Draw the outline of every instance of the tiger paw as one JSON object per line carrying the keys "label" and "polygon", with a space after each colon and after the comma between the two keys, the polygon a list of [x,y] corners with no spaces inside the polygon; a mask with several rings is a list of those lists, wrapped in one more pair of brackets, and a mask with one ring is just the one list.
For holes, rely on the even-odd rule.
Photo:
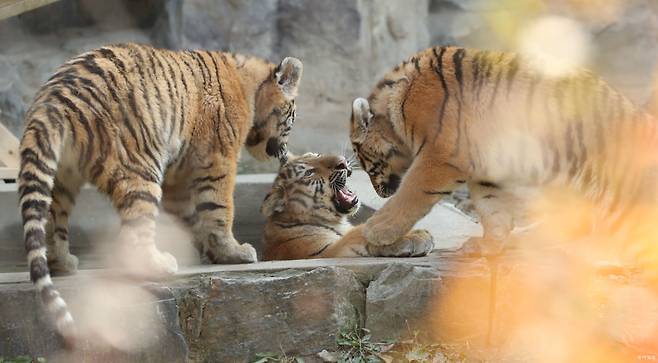
{"label": "tiger paw", "polygon": [[206,251],[206,255],[211,263],[220,264],[231,264],[252,263],[257,262],[257,254],[255,248],[251,245],[247,243],[240,244],[239,242],[235,241],[231,243],[211,245]]}
{"label": "tiger paw", "polygon": [[429,231],[425,230],[414,230],[393,244],[385,246],[376,246],[368,245],[368,248],[371,253],[376,256],[387,257],[416,257],[425,256],[431,252],[434,246],[433,237]]}
{"label": "tiger paw", "polygon": [[57,256],[55,259],[48,261],[49,269],[53,275],[58,275],[73,274],[77,272],[79,261],[77,257],[71,254],[68,254],[64,256]]}
{"label": "tiger paw", "polygon": [[470,237],[462,246],[458,251],[463,255],[469,257],[482,257],[495,256],[501,254],[505,245],[499,240],[489,238],[479,237]]}
{"label": "tiger paw", "polygon": [[126,269],[129,275],[137,276],[137,277],[157,280],[161,278],[175,274],[178,269],[176,258],[172,255],[166,252],[161,252],[154,246],[145,247],[139,246],[134,248],[129,256],[124,255],[122,263]]}
{"label": "tiger paw", "polygon": [[396,241],[393,236],[399,235],[397,231],[392,223],[385,223],[371,222],[367,222],[363,231],[363,234],[369,245],[380,246],[390,246],[396,243]]}

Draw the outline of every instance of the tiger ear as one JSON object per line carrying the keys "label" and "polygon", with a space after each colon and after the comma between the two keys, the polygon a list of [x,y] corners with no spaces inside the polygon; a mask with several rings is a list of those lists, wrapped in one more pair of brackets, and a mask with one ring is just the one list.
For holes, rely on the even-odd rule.
{"label": "tiger ear", "polygon": [[285,57],[276,69],[275,76],[276,80],[285,97],[289,100],[293,99],[297,96],[299,83],[300,82],[303,70],[303,64],[299,59],[292,57]]}
{"label": "tiger ear", "polygon": [[363,135],[367,132],[368,126],[372,118],[369,103],[365,98],[358,98],[354,100],[352,107],[352,121],[355,127],[355,131],[359,131],[359,135]]}
{"label": "tiger ear", "polygon": [[283,199],[284,196],[280,188],[275,187],[271,192],[267,194],[261,206],[260,211],[267,219],[276,213],[283,212],[285,208],[285,202]]}

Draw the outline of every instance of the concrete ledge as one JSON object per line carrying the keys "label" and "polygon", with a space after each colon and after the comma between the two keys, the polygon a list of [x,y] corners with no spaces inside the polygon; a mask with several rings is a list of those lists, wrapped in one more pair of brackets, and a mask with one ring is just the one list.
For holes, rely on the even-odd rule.
{"label": "concrete ledge", "polygon": [[[26,354],[47,357],[54,361],[62,360],[89,361],[169,362],[187,361],[244,362],[254,359],[257,353],[275,352],[311,357],[323,349],[336,349],[336,332],[358,326],[367,326],[377,338],[394,338],[404,335],[409,326],[420,327],[429,305],[441,294],[446,294],[447,283],[456,279],[475,279],[486,285],[488,273],[484,262],[449,259],[450,253],[445,252],[422,258],[388,259],[346,259],[267,262],[247,265],[203,266],[185,269],[173,279],[160,283],[137,284],[121,278],[117,271],[103,270],[82,271],[74,276],[54,278],[56,285],[69,304],[85,339],[74,356],[62,354],[62,345],[24,273],[4,275],[0,285],[0,314],[4,317],[0,323],[0,355],[13,356]],[[462,276],[464,268],[470,272]]]}
{"label": "concrete ledge", "polygon": [[[459,260],[448,250],[438,250],[430,256],[421,258],[371,258],[276,261],[239,265],[200,265],[194,252],[190,252],[189,237],[170,217],[160,216],[157,234],[160,247],[173,253],[182,265],[178,275],[167,281],[146,284],[124,279],[120,271],[109,269],[102,257],[111,254],[118,221],[107,200],[90,188],[84,188],[71,219],[72,250],[81,259],[81,270],[74,276],[54,277],[55,284],[69,304],[84,338],[74,356],[64,353],[26,272],[19,212],[0,214],[0,356],[30,355],[48,357],[51,361],[102,361],[155,362],[250,361],[256,353],[279,352],[311,357],[323,349],[335,349],[336,332],[356,326],[370,328],[376,338],[396,338],[405,334],[410,327],[422,327],[427,309],[451,288],[449,281],[474,280],[480,287],[488,284],[488,266],[482,261]],[[259,250],[263,221],[258,211],[264,195],[269,191],[274,174],[239,175],[235,194],[237,202],[235,233],[241,241],[252,243]],[[479,226],[455,209],[439,205],[418,226],[433,231],[439,247],[456,247],[468,236],[479,232]],[[349,185],[359,194],[364,206],[354,222],[362,222],[384,203],[373,191],[365,173],[357,172]],[[0,205],[17,205],[16,186],[4,185],[0,191]]]}

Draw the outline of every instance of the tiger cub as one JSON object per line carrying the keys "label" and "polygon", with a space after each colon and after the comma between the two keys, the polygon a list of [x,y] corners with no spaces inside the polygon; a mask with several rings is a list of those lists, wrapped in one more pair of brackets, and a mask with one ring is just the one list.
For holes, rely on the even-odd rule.
{"label": "tiger cub", "polygon": [[234,209],[233,196],[237,161],[243,144],[255,158],[279,157],[286,152],[286,142],[295,118],[295,100],[302,72],[302,63],[294,58],[286,58],[278,65],[247,56],[208,51],[173,51],[132,44],[117,44],[84,53],[63,64],[38,92],[26,115],[26,127],[20,146],[21,167],[18,181],[26,250],[31,277],[49,310],[57,317],[57,326],[64,335],[72,325],[72,318],[50,279],[49,270],[74,272],[79,260],[69,252],[68,217],[83,183],[89,181],[110,198],[121,219],[119,241],[132,258],[124,262],[128,271],[141,275],[173,274],[178,268],[174,256],[157,250],[154,239],[155,223],[159,205],[183,218],[193,231],[195,241],[213,263],[244,263],[256,261],[256,253],[252,245],[238,243],[232,233]]}
{"label": "tiger cub", "polygon": [[340,238],[354,227],[348,222],[348,217],[356,214],[360,206],[360,202],[356,194],[347,188],[347,179],[352,173],[349,163],[341,156],[307,153],[298,157],[291,156],[286,163],[282,165],[269,194],[265,198],[260,211],[267,217],[264,233],[264,259],[272,260],[341,257],[369,257],[379,256],[402,257],[427,255],[433,249],[433,237],[427,230],[414,230],[393,244],[385,246],[367,245],[364,240],[356,243],[339,243]]}
{"label": "tiger cub", "polygon": [[597,232],[606,237],[634,223],[637,202],[654,209],[657,198],[657,121],[641,110],[595,75],[583,69],[556,76],[543,73],[536,62],[516,54],[454,47],[437,47],[421,51],[393,69],[375,87],[368,99],[358,98],[353,103],[350,132],[353,149],[379,196],[392,198],[368,220],[362,231],[357,231],[345,238],[365,241],[375,246],[385,246],[398,240],[443,197],[466,182],[484,230],[483,236],[470,240],[464,247],[466,252],[478,254],[498,254],[513,228],[516,213],[544,188],[568,188],[596,205],[585,235]]}

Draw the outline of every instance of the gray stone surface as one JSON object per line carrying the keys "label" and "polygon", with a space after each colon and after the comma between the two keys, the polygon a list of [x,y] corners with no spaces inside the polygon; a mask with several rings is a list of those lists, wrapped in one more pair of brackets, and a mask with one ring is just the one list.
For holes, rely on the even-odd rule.
{"label": "gray stone surface", "polygon": [[174,287],[178,293],[179,315],[190,349],[190,360],[195,361],[223,361],[240,362],[255,358],[255,354],[268,352],[295,355],[311,355],[321,350],[336,348],[336,335],[339,330],[362,325],[364,298],[363,287],[349,270],[338,268],[319,268],[307,272],[291,270],[272,273],[230,275],[226,274],[210,276],[191,289],[186,283],[182,288]]}

